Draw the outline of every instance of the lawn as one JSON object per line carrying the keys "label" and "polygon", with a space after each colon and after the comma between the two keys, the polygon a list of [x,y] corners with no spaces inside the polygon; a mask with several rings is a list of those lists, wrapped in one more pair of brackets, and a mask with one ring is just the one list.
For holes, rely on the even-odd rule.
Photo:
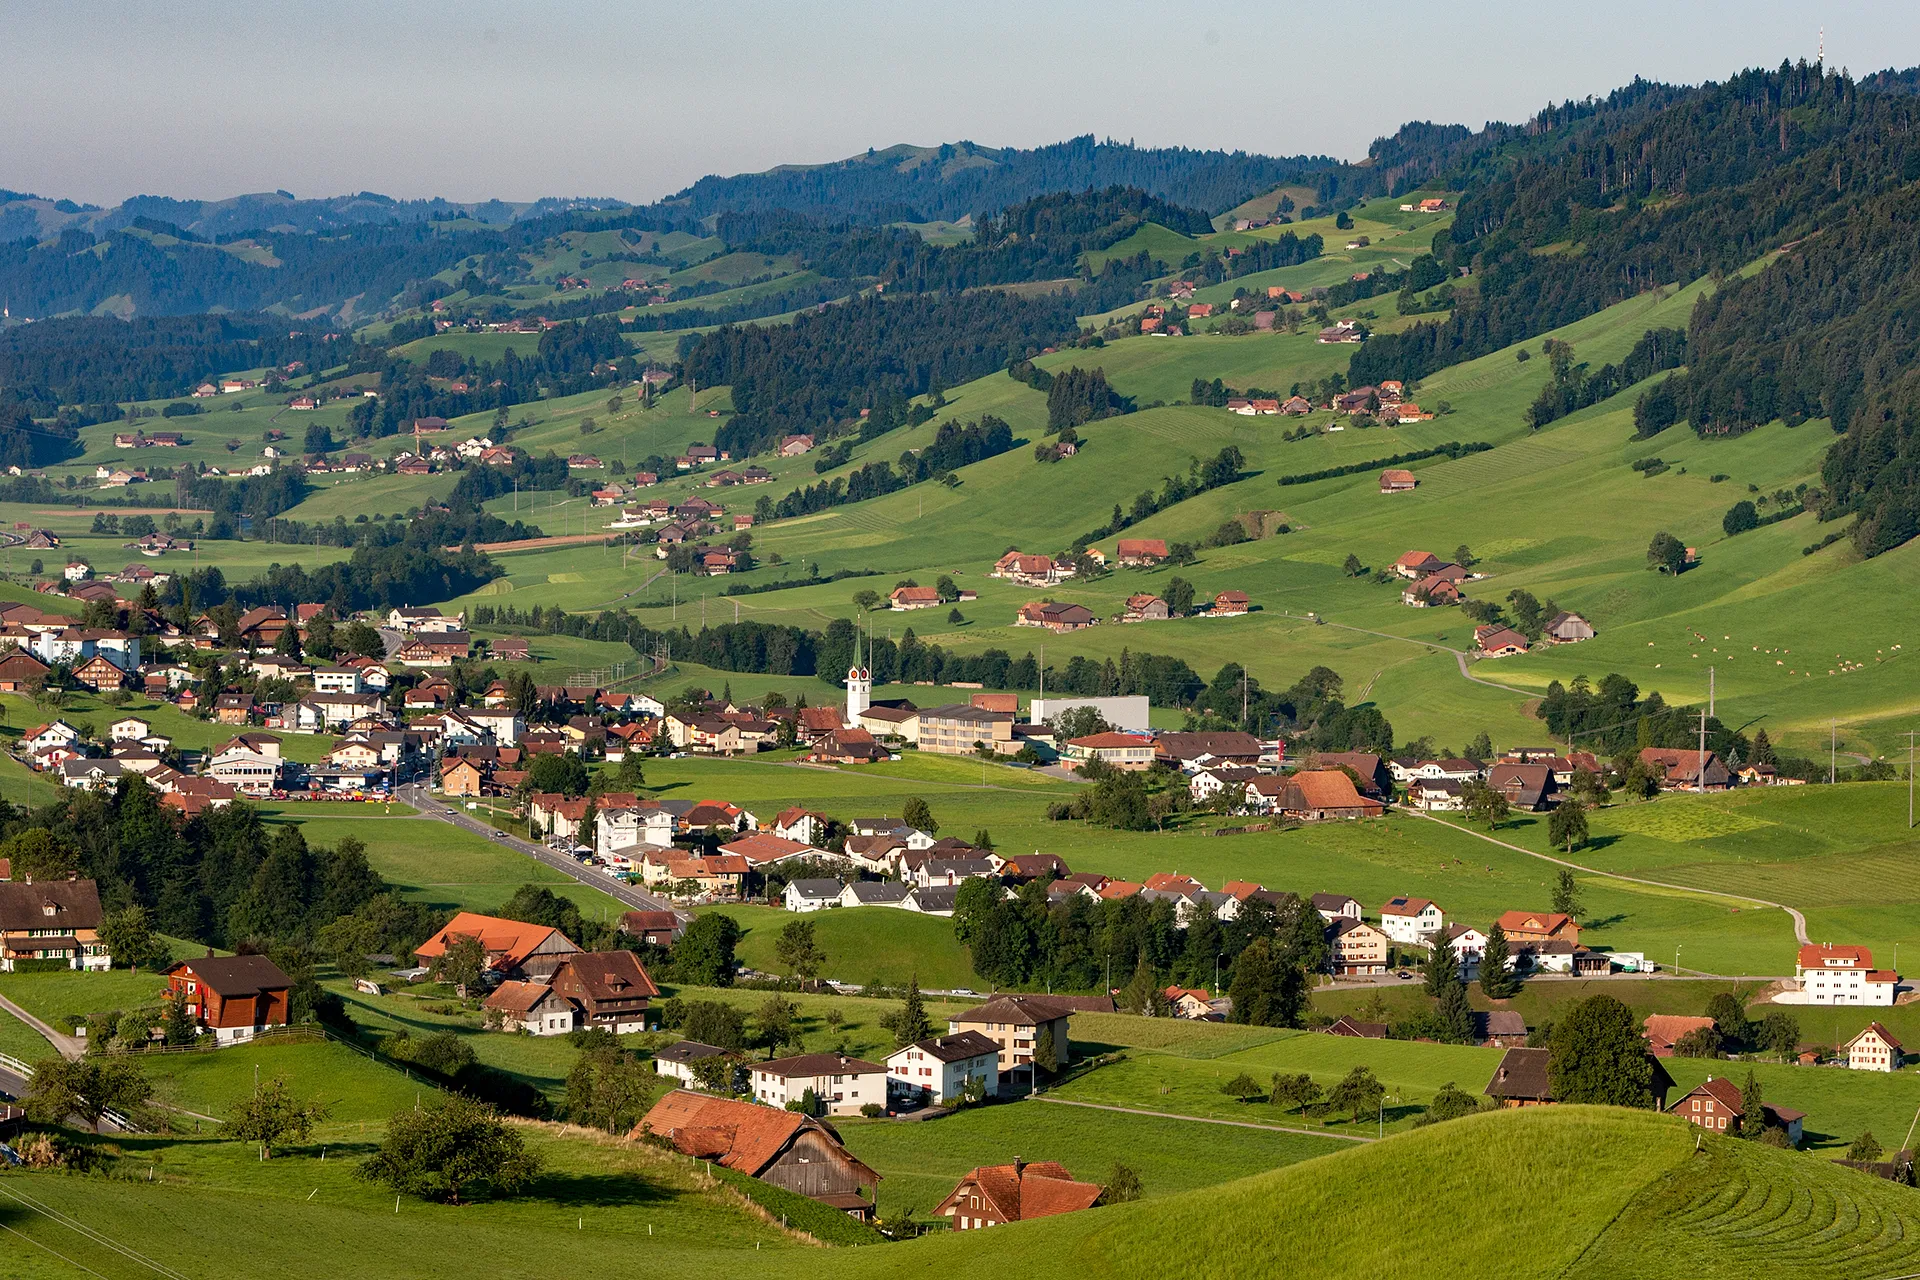
{"label": "lawn", "polygon": [[328,1040],[269,1038],[258,1042],[211,1050],[147,1054],[140,1058],[161,1103],[224,1119],[251,1091],[256,1081],[284,1075],[292,1092],[302,1098],[317,1099],[329,1107],[329,1119],[337,1124],[378,1125],[396,1111],[437,1094],[436,1086],[380,1063],[340,1043]]}
{"label": "lawn", "polygon": [[779,934],[788,923],[801,919],[813,923],[815,943],[828,957],[821,973],[841,981],[902,986],[916,976],[923,987],[938,989],[976,988],[982,981],[973,973],[967,950],[956,941],[951,920],[892,908],[878,907],[837,908],[801,916],[776,907],[742,905],[713,908],[738,920],[744,932],[736,952],[744,963],[763,972],[784,972],[774,952]]}
{"label": "lawn", "polygon": [[36,1031],[9,1013],[0,1010],[0,1053],[30,1063],[40,1060],[51,1055],[54,1051],[49,1042]]}
{"label": "lawn", "polygon": [[60,1031],[71,1032],[76,1022],[92,1014],[158,1006],[166,981],[157,973],[117,969],[106,971],[65,970],[49,972],[0,974],[0,993]]}
{"label": "lawn", "polygon": [[879,1197],[883,1214],[905,1209],[923,1218],[970,1168],[1020,1159],[1059,1161],[1082,1180],[1105,1182],[1115,1164],[1125,1164],[1141,1177],[1143,1196],[1158,1197],[1204,1188],[1328,1153],[1346,1144],[1326,1138],[1129,1115],[1027,1101],[979,1107],[926,1123],[839,1121],[840,1132],[851,1151],[883,1176]]}

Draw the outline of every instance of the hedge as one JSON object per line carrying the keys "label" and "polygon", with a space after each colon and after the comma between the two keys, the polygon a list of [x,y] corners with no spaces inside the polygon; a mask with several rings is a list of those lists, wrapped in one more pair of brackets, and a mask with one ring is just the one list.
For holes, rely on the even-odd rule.
{"label": "hedge", "polygon": [[1410,452],[1314,472],[1280,476],[1277,483],[1282,487],[1361,473],[1380,468],[1391,467],[1441,456],[1456,459],[1475,453],[1490,450],[1495,446],[1484,442],[1449,442],[1431,449]]}
{"label": "hedge", "polygon": [[706,1166],[712,1176],[737,1190],[769,1213],[782,1219],[788,1226],[803,1232],[825,1244],[854,1246],[887,1243],[886,1238],[872,1227],[818,1201],[716,1164]]}

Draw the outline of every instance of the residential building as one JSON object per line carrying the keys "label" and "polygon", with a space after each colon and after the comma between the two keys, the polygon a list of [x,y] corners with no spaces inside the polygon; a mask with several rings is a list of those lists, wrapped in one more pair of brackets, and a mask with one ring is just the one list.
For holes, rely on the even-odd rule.
{"label": "residential building", "polygon": [[654,1051],[653,1060],[656,1074],[669,1076],[688,1084],[698,1084],[698,1079],[693,1069],[693,1064],[712,1058],[729,1056],[729,1050],[691,1040],[680,1040]]}
{"label": "residential building", "polygon": [[1169,553],[1166,542],[1161,539],[1139,539],[1121,538],[1117,545],[1117,558],[1120,565],[1134,567],[1149,567],[1168,559]]}
{"label": "residential building", "polygon": [[1483,1093],[1507,1107],[1521,1107],[1552,1104],[1554,1100],[1548,1070],[1550,1050],[1545,1048],[1512,1047],[1507,1049]]}
{"label": "residential building", "polygon": [[719,853],[738,856],[756,869],[798,859],[832,861],[844,861],[840,857],[822,849],[797,841],[785,839],[767,832],[752,832],[719,847]]}
{"label": "residential building", "polygon": [[1903,1047],[1900,1041],[1878,1021],[1871,1021],[1868,1026],[1845,1043],[1841,1048],[1850,1069],[1892,1072],[1900,1067],[1903,1057]]}
{"label": "residential building", "polygon": [[980,1087],[988,1097],[998,1092],[998,1044],[981,1033],[970,1031],[924,1039],[893,1052],[886,1060],[888,1083],[894,1095],[906,1102],[927,1105],[963,1097],[970,1085]]}
{"label": "residential building", "polygon": [[649,1030],[649,1002],[661,993],[637,956],[629,950],[574,953],[563,957],[552,978],[552,989],[573,1004],[577,1026],[602,1029],[618,1034]]}
{"label": "residential building", "polygon": [[1890,1006],[1894,1004],[1899,977],[1894,971],[1874,969],[1871,950],[1865,947],[1828,944],[1808,944],[1798,950],[1795,975],[1800,985],[1801,1004]]}
{"label": "residential building", "polygon": [[1250,612],[1251,607],[1250,598],[1245,592],[1237,590],[1227,590],[1217,594],[1206,617],[1222,617],[1241,616]]}
{"label": "residential building", "polygon": [[1494,658],[1526,654],[1530,645],[1526,636],[1506,626],[1490,624],[1476,627],[1474,633],[1476,650],[1483,657]]}
{"label": "residential building", "polygon": [[846,1151],[830,1124],[795,1112],[676,1089],[660,1098],[636,1127],[632,1136],[651,1134],[663,1137],[681,1153],[700,1160],[710,1160],[751,1177],[818,1200],[864,1220],[873,1216],[872,1200],[862,1195],[862,1189],[876,1187],[880,1176]]}
{"label": "residential building", "polygon": [[1338,769],[1302,770],[1287,776],[1265,776],[1255,779],[1247,788],[1249,806],[1301,821],[1317,821],[1379,817],[1384,813],[1384,804],[1361,796],[1347,773]]}
{"label": "residential building", "polygon": [[1203,731],[1198,732],[1169,732],[1158,735],[1155,740],[1156,757],[1189,772],[1202,767],[1219,764],[1253,767],[1263,760],[1263,743],[1253,735],[1237,731]]}
{"label": "residential building", "polygon": [[830,1115],[858,1115],[864,1106],[874,1105],[884,1109],[887,1099],[887,1067],[840,1053],[814,1053],[750,1064],[749,1071],[751,1097],[768,1106],[782,1109],[790,1102],[800,1102],[809,1090]]}
{"label": "residential building", "polygon": [[911,889],[908,885],[895,881],[864,881],[856,880],[846,884],[837,904],[842,907],[870,906],[893,907],[903,907]]}
{"label": "residential building", "polygon": [[266,1029],[287,1025],[291,979],[267,957],[258,955],[213,956],[210,952],[206,957],[175,963],[166,973],[170,992],[184,993],[188,1013],[202,1034],[211,1033],[220,1047],[247,1041]]}
{"label": "residential building", "polygon": [[1380,911],[1381,931],[1398,944],[1426,946],[1444,927],[1444,914],[1437,904],[1423,898],[1399,896],[1389,900]]}
{"label": "residential building", "polygon": [[1076,1181],[1065,1167],[1053,1161],[1016,1161],[1009,1165],[977,1167],[962,1177],[953,1191],[934,1208],[934,1215],[951,1218],[954,1230],[973,1230],[1092,1208],[1104,1190],[1099,1185]]}
{"label": "residential building", "polygon": [[549,984],[531,981],[505,980],[488,995],[482,1005],[492,1023],[497,1023],[502,1029],[522,1031],[535,1036],[565,1035],[575,1028],[576,1017],[573,1005]]}
{"label": "residential building", "polygon": [[620,924],[621,931],[651,945],[666,947],[676,942],[684,931],[686,921],[679,913],[669,910],[633,910],[623,914]]}
{"label": "residential building", "polygon": [[1550,808],[1556,801],[1558,785],[1550,765],[1498,763],[1488,770],[1487,786],[1505,797],[1513,809],[1536,812]]}
{"label": "residential building", "polygon": [[790,912],[808,913],[837,907],[847,886],[838,879],[798,879],[787,882],[782,897],[783,907]]}
{"label": "residential building", "polygon": [[1578,944],[1579,926],[1570,916],[1560,913],[1511,910],[1502,914],[1497,922],[1511,944],[1565,942]]}
{"label": "residential building", "polygon": [[1383,494],[1399,493],[1413,491],[1417,486],[1418,482],[1412,471],[1389,468],[1381,473],[1379,481],[1379,491]]}
{"label": "residential building", "polygon": [[1003,1082],[1018,1072],[1031,1076],[1039,1059],[1052,1057],[1052,1070],[1059,1070],[1071,1064],[1070,1024],[1071,1010],[1039,996],[1011,995],[994,997],[986,1003],[950,1017],[949,1033],[978,1032],[999,1047],[998,1069]]}
{"label": "residential building", "polygon": [[1328,924],[1337,923],[1340,919],[1362,920],[1365,914],[1360,903],[1350,896],[1330,893],[1314,893],[1310,899],[1310,904]]}
{"label": "residential building", "polygon": [[1388,1039],[1389,1025],[1385,1023],[1361,1021],[1349,1015],[1343,1015],[1325,1027],[1323,1033],[1339,1037],[1377,1039]]}
{"label": "residential building", "polygon": [[103,915],[95,880],[16,881],[0,879],[0,972],[12,972],[19,961],[64,962],[68,969],[104,971],[111,967],[111,956],[98,937]]}
{"label": "residential building", "polygon": [[1162,598],[1150,593],[1141,593],[1130,596],[1127,600],[1122,620],[1131,622],[1144,621],[1167,620],[1170,616],[1169,604]]}
{"label": "residential building", "polygon": [[1370,975],[1386,972],[1390,941],[1385,933],[1364,921],[1343,916],[1333,921],[1329,933],[1331,971],[1336,976]]}
{"label": "residential building", "polygon": [[[1709,1075],[1704,1082],[1674,1102],[1669,1111],[1704,1129],[1720,1133],[1739,1134],[1750,1120],[1741,1088],[1730,1080]],[[1797,1146],[1803,1134],[1804,1113],[1762,1102],[1763,1126],[1781,1128],[1786,1134],[1790,1145]]]}
{"label": "residential building", "polygon": [[1453,951],[1460,965],[1463,977],[1470,981],[1476,977],[1479,964],[1484,955],[1488,940],[1487,935],[1473,926],[1456,923],[1446,927],[1442,935]]}
{"label": "residential building", "polygon": [[901,586],[895,588],[888,597],[890,610],[899,611],[909,611],[936,607],[942,602],[938,590],[932,587]]}

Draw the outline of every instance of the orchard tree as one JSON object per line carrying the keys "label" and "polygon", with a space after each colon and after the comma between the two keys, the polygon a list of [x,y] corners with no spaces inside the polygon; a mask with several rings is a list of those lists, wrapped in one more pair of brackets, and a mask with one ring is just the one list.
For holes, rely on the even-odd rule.
{"label": "orchard tree", "polygon": [[1585,1103],[1647,1108],[1654,1104],[1652,1087],[1654,1066],[1631,1009],[1610,995],[1596,995],[1570,1005],[1554,1023],[1550,1044],[1549,1073],[1553,1097],[1560,1103]]}
{"label": "orchard tree", "polygon": [[422,1199],[457,1205],[478,1195],[510,1196],[526,1188],[541,1170],[538,1155],[527,1150],[520,1132],[504,1123],[491,1107],[458,1094],[450,1094],[434,1104],[400,1111],[391,1116],[380,1148],[356,1169],[357,1176]]}
{"label": "orchard tree", "polygon": [[[1570,796],[1554,809],[1549,820],[1549,838],[1554,846],[1563,848],[1570,853],[1577,847],[1584,846],[1589,837],[1585,803]],[[1571,871],[1563,869],[1561,874],[1571,897]]]}
{"label": "orchard tree", "polygon": [[316,1099],[299,1099],[290,1092],[285,1075],[275,1075],[271,1080],[257,1086],[221,1125],[222,1136],[258,1143],[261,1162],[272,1158],[273,1148],[290,1141],[305,1143],[314,1125],[325,1118],[329,1110],[326,1104]]}
{"label": "orchard tree", "polygon": [[1687,567],[1687,550],[1684,543],[1669,533],[1663,531],[1656,534],[1650,542],[1646,556],[1649,567],[1659,572],[1671,575],[1679,575]]}
{"label": "orchard tree", "polygon": [[807,920],[793,920],[784,926],[776,941],[775,952],[777,962],[797,979],[805,980],[815,977],[826,962],[827,956],[815,939],[814,922]]}

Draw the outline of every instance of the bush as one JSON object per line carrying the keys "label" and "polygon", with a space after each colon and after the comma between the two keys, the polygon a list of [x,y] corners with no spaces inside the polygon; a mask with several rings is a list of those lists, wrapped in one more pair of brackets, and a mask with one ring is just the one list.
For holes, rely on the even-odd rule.
{"label": "bush", "polygon": [[877,1103],[862,1104],[860,1111],[863,1116],[870,1119],[883,1117],[886,1113],[885,1107]]}

